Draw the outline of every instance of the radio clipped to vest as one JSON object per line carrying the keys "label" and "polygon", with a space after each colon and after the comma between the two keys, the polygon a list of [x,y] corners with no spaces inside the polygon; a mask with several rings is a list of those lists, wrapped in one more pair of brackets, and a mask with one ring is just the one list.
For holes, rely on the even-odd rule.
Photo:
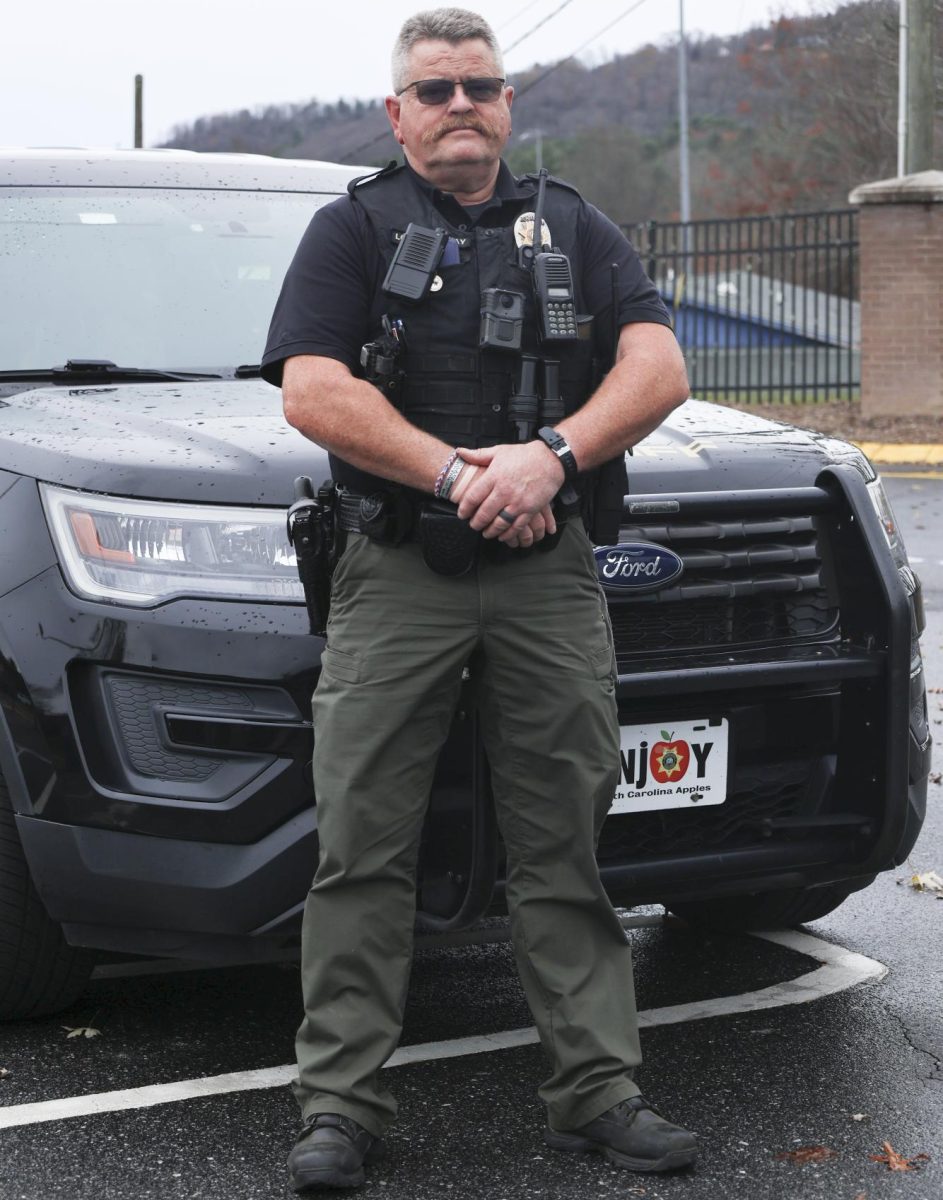
{"label": "radio clipped to vest", "polygon": [[539,173],[539,179],[531,243],[520,247],[519,256],[521,266],[531,269],[541,338],[543,342],[576,341],[579,337],[579,327],[576,308],[576,297],[569,257],[550,246],[545,251],[543,214],[548,173],[543,168]]}
{"label": "radio clipped to vest", "polygon": [[382,285],[382,291],[391,296],[413,302],[421,301],[429,292],[449,237],[444,228],[429,229],[410,222],[400,239]]}
{"label": "radio clipped to vest", "polygon": [[535,256],[534,267],[534,283],[542,341],[565,341],[576,340],[578,336],[578,327],[571,267],[567,255],[543,251]]}

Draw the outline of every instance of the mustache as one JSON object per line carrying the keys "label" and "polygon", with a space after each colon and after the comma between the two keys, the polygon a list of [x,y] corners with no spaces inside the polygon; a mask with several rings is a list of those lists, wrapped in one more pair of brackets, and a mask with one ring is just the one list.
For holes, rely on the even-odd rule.
{"label": "mustache", "polygon": [[499,136],[500,132],[497,125],[486,121],[477,116],[469,116],[467,117],[447,117],[422,136],[422,142],[427,145],[434,143],[453,131],[463,129],[470,129],[480,133],[486,138],[493,139]]}

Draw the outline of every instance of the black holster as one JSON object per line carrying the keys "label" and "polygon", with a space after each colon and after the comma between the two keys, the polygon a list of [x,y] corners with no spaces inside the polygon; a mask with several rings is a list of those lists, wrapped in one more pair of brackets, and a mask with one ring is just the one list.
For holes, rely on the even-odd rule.
{"label": "black holster", "polygon": [[335,536],[333,515],[334,489],[331,481],[325,481],[315,498],[310,479],[302,476],[295,479],[295,500],[288,511],[287,520],[288,540],[295,550],[298,573],[303,587],[311,634],[321,636],[325,635],[329,612],[331,576],[334,564]]}

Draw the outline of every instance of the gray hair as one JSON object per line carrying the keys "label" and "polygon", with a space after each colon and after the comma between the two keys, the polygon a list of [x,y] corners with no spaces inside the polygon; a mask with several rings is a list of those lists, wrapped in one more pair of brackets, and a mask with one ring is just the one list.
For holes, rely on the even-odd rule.
{"label": "gray hair", "polygon": [[498,74],[504,76],[502,53],[495,35],[489,24],[478,14],[468,10],[454,7],[443,7],[417,13],[403,24],[392,51],[392,80],[394,92],[398,93],[411,82],[408,78],[408,58],[415,45],[422,40],[441,40],[453,44],[472,39],[480,39],[486,43],[493,57]]}

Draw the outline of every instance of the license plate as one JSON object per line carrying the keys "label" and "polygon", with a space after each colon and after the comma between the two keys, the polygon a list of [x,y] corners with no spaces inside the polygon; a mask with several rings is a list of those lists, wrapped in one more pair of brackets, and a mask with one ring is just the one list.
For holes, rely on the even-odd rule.
{"label": "license plate", "polygon": [[728,721],[723,718],[707,718],[700,720],[621,727],[620,776],[610,814],[650,811],[673,808],[695,808],[724,803],[726,796],[728,756]]}

